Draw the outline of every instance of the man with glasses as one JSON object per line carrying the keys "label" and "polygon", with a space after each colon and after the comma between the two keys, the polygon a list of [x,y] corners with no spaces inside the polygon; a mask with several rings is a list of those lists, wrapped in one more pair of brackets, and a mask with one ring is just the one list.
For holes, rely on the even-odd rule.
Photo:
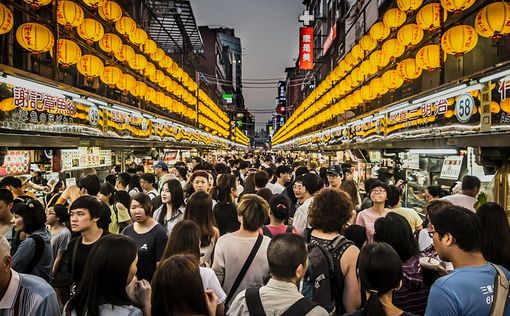
{"label": "man with glasses", "polygon": [[294,184],[294,192],[298,200],[301,205],[295,212],[292,224],[297,230],[302,231],[308,227],[308,211],[310,206],[313,201],[313,195],[321,189],[322,189],[323,185],[322,179],[316,175],[312,173],[308,173],[297,178]]}
{"label": "man with glasses", "polygon": [[332,165],[327,171],[327,178],[329,183],[329,187],[333,188],[334,189],[340,189],[342,182],[343,177],[343,173],[342,168],[338,165]]}

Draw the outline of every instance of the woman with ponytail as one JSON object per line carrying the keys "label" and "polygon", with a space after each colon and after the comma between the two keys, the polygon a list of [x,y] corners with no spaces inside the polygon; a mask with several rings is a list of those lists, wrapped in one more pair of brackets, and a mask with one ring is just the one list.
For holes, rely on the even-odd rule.
{"label": "woman with ponytail", "polygon": [[213,208],[213,215],[221,236],[227,233],[236,231],[240,228],[235,201],[239,196],[236,176],[231,174],[219,174],[217,181],[217,185],[212,189],[212,198],[217,201]]}
{"label": "woman with ponytail", "polygon": [[358,277],[360,282],[361,288],[365,290],[367,299],[363,309],[345,315],[352,316],[413,316],[413,314],[403,311],[394,305],[392,302],[393,291],[398,289],[402,283],[402,264],[399,256],[393,248],[389,244],[382,242],[373,242],[365,245],[361,250],[358,259]]}
{"label": "woman with ponytail", "polygon": [[288,233],[300,234],[299,230],[290,225],[285,224],[288,220],[290,209],[291,203],[289,198],[286,195],[280,194],[278,195],[274,195],[269,202],[270,209],[269,216],[271,222],[267,225],[262,226],[260,233],[268,237],[271,238],[281,234]]}

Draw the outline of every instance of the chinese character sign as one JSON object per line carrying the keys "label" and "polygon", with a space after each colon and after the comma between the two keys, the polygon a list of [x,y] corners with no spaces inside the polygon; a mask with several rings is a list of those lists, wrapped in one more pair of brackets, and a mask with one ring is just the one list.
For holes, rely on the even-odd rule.
{"label": "chinese character sign", "polygon": [[300,27],[300,32],[299,55],[299,66],[300,70],[309,70],[313,69],[313,62],[314,58],[313,51],[313,27]]}

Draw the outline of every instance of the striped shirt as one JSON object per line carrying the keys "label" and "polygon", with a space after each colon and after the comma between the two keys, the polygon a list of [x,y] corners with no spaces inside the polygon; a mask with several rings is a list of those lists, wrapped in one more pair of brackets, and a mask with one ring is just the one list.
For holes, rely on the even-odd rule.
{"label": "striped shirt", "polygon": [[399,308],[413,314],[422,315],[424,314],[430,289],[430,287],[425,284],[422,273],[420,268],[419,259],[423,254],[417,254],[402,264],[403,273],[402,288],[393,292],[393,304]]}
{"label": "striped shirt", "polygon": [[59,307],[56,294],[52,287],[45,281],[41,278],[33,275],[21,274],[11,269],[11,278],[7,289],[0,301],[0,316],[23,316],[27,315],[32,316],[53,316],[60,315]]}

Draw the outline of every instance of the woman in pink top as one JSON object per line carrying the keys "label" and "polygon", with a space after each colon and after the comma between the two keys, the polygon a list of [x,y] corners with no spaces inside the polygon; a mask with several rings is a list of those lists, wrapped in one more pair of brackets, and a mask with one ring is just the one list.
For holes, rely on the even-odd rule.
{"label": "woman in pink top", "polygon": [[285,225],[285,222],[288,220],[290,208],[291,203],[288,197],[282,194],[272,196],[269,203],[270,209],[269,216],[270,220],[270,224],[262,226],[262,228],[258,231],[262,234],[271,238],[284,233],[289,233],[300,234],[300,231],[293,227],[289,225]]}
{"label": "woman in pink top", "polygon": [[376,181],[370,189],[370,198],[372,202],[372,206],[368,209],[362,211],[357,215],[356,224],[365,227],[367,236],[367,242],[373,242],[373,236],[375,231],[374,226],[375,221],[379,218],[383,217],[390,211],[385,207],[388,199],[388,192],[391,190],[387,184],[380,181]]}

